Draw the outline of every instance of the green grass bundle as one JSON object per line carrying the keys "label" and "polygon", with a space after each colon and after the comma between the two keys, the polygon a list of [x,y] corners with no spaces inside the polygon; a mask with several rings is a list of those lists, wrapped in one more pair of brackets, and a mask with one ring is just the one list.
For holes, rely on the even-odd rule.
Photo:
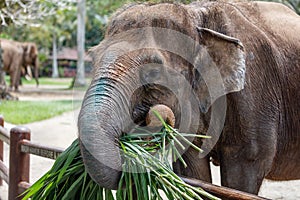
{"label": "green grass bundle", "polygon": [[26,196],[22,199],[44,200],[49,199],[53,200],[58,199],[66,200],[71,199],[98,200],[104,199],[109,200],[121,200],[126,199],[130,200],[135,199],[142,200],[163,199],[162,195],[170,199],[186,199],[190,200],[197,199],[203,199],[200,197],[207,197],[211,199],[218,199],[200,188],[194,187],[187,184],[178,177],[172,170],[170,160],[174,160],[178,159],[186,166],[186,162],[182,159],[179,148],[184,149],[184,144],[188,145],[202,152],[202,150],[190,142],[187,137],[206,137],[198,135],[180,133],[162,121],[164,127],[161,132],[155,133],[151,133],[143,130],[143,133],[134,133],[122,136],[119,142],[124,162],[122,166],[123,170],[119,184],[119,188],[116,192],[102,188],[93,181],[86,171],[81,157],[78,139],[75,140],[70,147],[59,156],[51,169],[25,192]]}

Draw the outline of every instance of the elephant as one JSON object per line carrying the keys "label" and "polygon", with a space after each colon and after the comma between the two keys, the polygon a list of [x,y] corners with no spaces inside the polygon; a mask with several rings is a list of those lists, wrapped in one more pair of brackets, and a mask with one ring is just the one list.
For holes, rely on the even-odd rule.
{"label": "elephant", "polygon": [[12,89],[14,88],[17,92],[20,81],[21,75],[21,69],[24,67],[27,73],[27,71],[30,66],[34,68],[34,75],[36,82],[37,86],[39,84],[38,79],[38,69],[39,65],[38,60],[38,51],[36,46],[34,43],[24,42],[25,43],[10,40],[2,39],[1,40],[1,47],[3,50],[2,57],[4,66],[3,67],[4,72],[5,72],[9,73],[10,77],[10,88]]}
{"label": "elephant", "polygon": [[24,71],[24,75],[30,77],[28,78],[33,78],[32,71],[34,72],[34,76],[36,83],[37,87],[39,84],[38,78],[39,74],[39,65],[38,54],[38,50],[36,44],[32,42],[23,42],[21,44],[24,50],[24,58],[23,63]]}
{"label": "elephant", "polygon": [[187,164],[186,169],[179,161],[173,164],[174,171],[179,175],[212,182],[210,162],[220,165],[221,185],[257,195],[264,178],[275,180],[285,180],[300,179],[300,120],[300,36],[300,17],[289,8],[281,4],[268,2],[241,2],[203,1],[188,4],[172,3],[143,3],[126,5],[115,13],[108,24],[104,40],[91,49],[94,71],[92,81],[84,97],[78,120],[78,129],[81,152],[86,169],[92,178],[101,186],[105,188],[116,189],[121,175],[122,159],[117,140],[124,134],[129,134],[137,126],[148,128],[145,119],[150,108],[156,105],[162,104],[170,108],[175,116],[175,127],[182,131],[211,135],[213,139],[194,139],[193,143],[203,148],[206,154],[202,155],[192,148],[187,148],[182,155]]}

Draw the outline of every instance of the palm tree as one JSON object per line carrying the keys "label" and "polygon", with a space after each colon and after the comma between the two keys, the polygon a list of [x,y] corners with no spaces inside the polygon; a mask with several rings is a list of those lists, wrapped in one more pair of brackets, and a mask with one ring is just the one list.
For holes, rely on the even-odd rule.
{"label": "palm tree", "polygon": [[86,14],[85,5],[85,0],[78,0],[77,3],[77,44],[78,54],[77,69],[77,73],[74,84],[75,87],[81,86],[85,86],[86,82],[85,80],[84,61],[84,55],[85,49],[84,51],[85,35],[85,18]]}

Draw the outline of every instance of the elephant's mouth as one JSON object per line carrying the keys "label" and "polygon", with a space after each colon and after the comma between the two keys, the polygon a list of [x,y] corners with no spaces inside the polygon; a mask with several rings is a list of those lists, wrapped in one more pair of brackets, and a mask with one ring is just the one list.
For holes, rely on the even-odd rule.
{"label": "elephant's mouth", "polygon": [[[181,118],[180,106],[175,94],[170,90],[163,86],[159,85],[144,85],[139,87],[130,95],[126,95],[119,90],[115,88],[113,84],[106,79],[101,79],[94,83],[87,94],[79,116],[79,133],[81,144],[81,150],[86,169],[93,179],[101,186],[105,188],[116,189],[118,186],[118,181],[121,175],[122,167],[122,157],[117,140],[118,141],[122,134],[129,134],[135,132],[138,127],[145,128],[153,133],[161,130],[162,126],[157,126],[157,120],[147,116],[152,106],[164,104],[163,108],[170,110],[165,112],[173,113],[173,116],[164,115],[162,110],[160,115],[164,116],[165,120],[170,122],[175,121],[172,126],[179,126]],[[113,88],[115,93],[111,95],[107,95]]]}
{"label": "elephant's mouth", "polygon": [[[149,113],[151,108],[157,105],[163,105],[166,107],[158,111],[163,115],[168,110],[170,110],[176,119],[180,120],[180,106],[178,100],[176,96],[172,91],[165,87],[161,85],[153,84],[147,84],[149,85],[144,85],[133,92],[130,101],[130,110],[131,118],[134,124],[140,126],[145,127],[149,124],[149,120],[147,123],[147,116]],[[175,126],[179,124],[179,121],[174,122],[171,126]]]}

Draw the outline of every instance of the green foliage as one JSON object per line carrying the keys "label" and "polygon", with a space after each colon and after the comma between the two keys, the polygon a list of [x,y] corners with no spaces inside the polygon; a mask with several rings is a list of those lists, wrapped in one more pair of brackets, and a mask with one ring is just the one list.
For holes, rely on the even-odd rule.
{"label": "green foliage", "polygon": [[126,3],[131,2],[127,0],[102,0],[100,1],[86,1],[86,12],[87,16],[86,27],[86,48],[88,48],[97,45],[104,37],[105,30],[106,26],[106,24],[110,15],[116,10]]}
{"label": "green foliage", "polygon": [[[76,46],[77,8],[75,3],[69,3],[68,6],[60,7],[50,1],[40,0],[42,6],[49,9],[55,10],[54,14],[42,18],[38,25],[32,26],[29,24],[24,24],[21,26],[16,26],[10,23],[10,26],[3,28],[3,32],[11,36],[12,39],[19,41],[31,41],[38,44],[39,49],[44,49],[43,52],[51,52],[53,33],[57,36],[59,47],[64,46],[72,47]],[[167,2],[162,0],[143,0],[139,1],[133,0],[106,0],[96,1],[86,0],[86,39],[85,45],[87,49],[98,44],[104,38],[105,27],[109,17],[112,13],[125,4],[135,2]],[[189,3],[191,0],[184,0],[178,1],[175,2]]]}
{"label": "green foliage", "polygon": [[57,159],[51,169],[35,183],[26,191],[26,195],[23,199],[28,199],[30,196],[32,200],[61,199],[76,199],[75,196],[79,199],[95,199],[99,200],[103,199],[102,193],[103,191],[90,177],[85,170],[83,162],[80,153],[79,145],[78,140],[75,140]]}
{"label": "green foliage", "polygon": [[[38,0],[40,1],[35,1],[33,6],[29,7],[33,11],[36,7],[40,7],[41,12],[45,13],[44,16],[39,19],[35,19],[35,24],[27,23],[20,25],[10,23],[8,27],[2,27],[2,31],[12,36],[12,38],[18,41],[31,41],[37,43],[39,48],[47,48],[51,47],[53,34],[59,35],[58,39],[62,42],[68,41],[72,41],[73,38],[70,36],[75,32],[76,26],[76,21],[75,23],[76,15],[76,5],[74,0],[66,0],[60,1],[56,0],[54,1]],[[28,13],[32,14],[32,19],[39,15],[39,13],[31,13],[29,9]],[[21,8],[15,8],[18,10]],[[3,5],[1,8],[0,9],[3,9]]]}
{"label": "green foliage", "polygon": [[5,33],[0,33],[0,38],[7,39],[11,39],[13,38],[9,35]]}
{"label": "green foliage", "polygon": [[41,62],[42,63],[47,61],[48,57],[45,53],[41,52],[39,52],[38,56],[39,62]]}
{"label": "green foliage", "polygon": [[63,77],[64,75],[64,67],[60,66],[58,66],[58,71],[59,77]]}
{"label": "green foliage", "polygon": [[[204,196],[210,199],[218,199],[199,188],[193,187],[184,183],[172,170],[170,159],[174,161],[178,159],[187,167],[186,163],[181,156],[180,151],[185,150],[186,145],[200,152],[202,151],[201,149],[190,142],[186,137],[205,137],[205,136],[190,134],[185,134],[181,133],[164,123],[164,127],[160,133],[152,133],[139,131],[143,133],[134,133],[121,137],[119,142],[122,150],[124,163],[123,166],[123,172],[119,184],[119,188],[116,194],[117,199],[133,199],[134,190],[138,193],[136,195],[138,200],[162,199],[162,191],[168,199],[202,199],[201,196]],[[126,185],[125,189],[122,189],[123,185]]]}
{"label": "green foliage", "polygon": [[[57,5],[57,1],[51,2],[52,1],[39,0],[41,6],[50,10],[55,10],[54,14],[43,17],[38,23],[40,25],[31,26],[31,24],[23,24],[22,26],[18,26],[11,24],[7,27],[2,27],[4,33],[12,39],[19,41],[30,41],[35,42],[41,51],[48,55],[52,50],[52,39],[54,34],[57,36],[58,47],[66,46],[71,47],[76,47],[77,8],[75,3],[68,3],[67,6],[60,7]],[[96,45],[103,39],[107,22],[112,13],[125,4],[135,2],[147,2],[147,0],[138,1],[132,0],[106,0],[96,1],[86,0],[86,31],[85,38],[86,36],[85,45],[86,49]],[[150,2],[166,2],[161,0],[150,0]],[[183,0],[178,2],[188,3],[191,0]],[[42,63],[45,60],[41,60]]]}
{"label": "green foliage", "polygon": [[77,101],[73,102],[72,100],[64,100],[60,101],[0,101],[0,114],[4,116],[5,120],[10,123],[18,125],[19,124],[25,124],[50,118],[61,114],[64,112],[73,110],[74,108],[78,108],[81,104]]}
{"label": "green foliage", "polygon": [[23,199],[41,200],[50,199],[77,199],[100,200],[104,199],[109,200],[121,200],[125,199],[130,200],[134,199],[135,191],[137,200],[162,199],[162,192],[169,199],[189,199],[187,200],[199,199],[203,196],[212,199],[219,199],[199,188],[190,186],[182,181],[172,170],[169,160],[172,156],[173,160],[179,159],[185,164],[177,148],[185,148],[183,143],[199,151],[199,147],[192,144],[186,137],[206,137],[201,135],[187,134],[180,133],[165,123],[157,113],[154,114],[163,122],[164,126],[161,132],[155,133],[150,133],[145,130],[139,130],[140,132],[122,136],[119,141],[120,147],[124,162],[122,166],[123,171],[119,183],[119,188],[114,196],[112,191],[102,188],[93,181],[85,169],[83,161],[80,152],[79,143],[78,139],[74,141],[70,147],[59,156],[51,169],[40,179],[27,190]]}

